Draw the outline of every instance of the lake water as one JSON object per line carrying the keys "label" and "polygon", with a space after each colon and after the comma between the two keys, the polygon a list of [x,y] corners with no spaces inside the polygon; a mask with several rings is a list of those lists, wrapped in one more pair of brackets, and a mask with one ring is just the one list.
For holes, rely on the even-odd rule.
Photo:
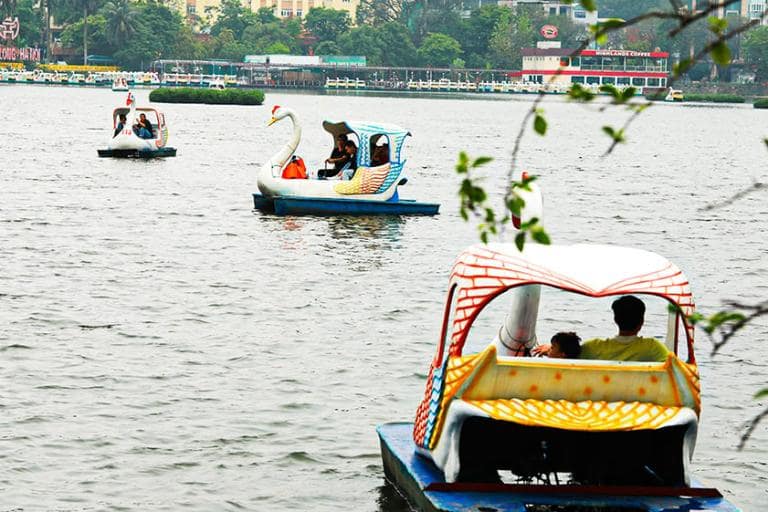
{"label": "lake water", "polygon": [[[161,161],[128,161],[96,158],[110,135],[110,113],[126,96],[110,91],[15,85],[0,87],[0,369],[0,510],[215,510],[402,511],[406,507],[384,483],[375,426],[386,421],[412,421],[439,333],[448,275],[453,260],[462,248],[478,241],[475,228],[458,217],[456,161],[459,150],[497,158],[485,169],[487,189],[501,194],[512,142],[530,97],[439,98],[288,94],[269,91],[264,107],[163,105],[178,157]],[[539,176],[546,203],[545,223],[555,243],[598,242],[646,248],[669,257],[688,273],[701,312],[714,312],[727,300],[753,302],[766,298],[768,208],[764,191],[712,212],[701,208],[766,178],[766,113],[747,106],[658,105],[645,112],[629,130],[629,142],[607,157],[600,157],[609,142],[599,127],[622,123],[624,111],[597,112],[551,97],[542,105],[551,125],[547,136],[526,135],[520,157],[524,167]],[[443,203],[440,216],[432,218],[280,218],[251,211],[258,166],[290,137],[289,121],[265,128],[273,104],[293,107],[301,117],[305,136],[298,152],[314,167],[330,152],[330,139],[319,126],[323,119],[376,120],[404,125],[414,134],[405,148],[409,180],[401,196]],[[735,449],[746,422],[766,405],[751,398],[768,376],[768,322],[764,318],[749,327],[713,359],[707,338],[699,333],[697,346],[703,387],[702,422],[693,466],[696,474],[749,511],[763,510],[768,502],[768,422],[760,426],[743,452]],[[581,320],[584,334],[613,327],[603,304]],[[148,91],[137,90],[138,105],[146,104]]]}

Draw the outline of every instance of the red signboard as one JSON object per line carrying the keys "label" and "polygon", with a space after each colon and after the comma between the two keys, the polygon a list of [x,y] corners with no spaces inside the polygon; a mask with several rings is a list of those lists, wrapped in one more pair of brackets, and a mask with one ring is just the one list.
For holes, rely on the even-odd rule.
{"label": "red signboard", "polygon": [[558,29],[555,25],[547,25],[541,26],[540,33],[543,37],[547,39],[555,39],[558,35]]}
{"label": "red signboard", "polygon": [[7,17],[0,25],[0,38],[7,41],[11,41],[17,38],[19,34],[19,26],[20,28],[18,17],[12,19],[11,17]]}
{"label": "red signboard", "polygon": [[[41,59],[41,50],[38,48],[18,48],[11,46],[0,46],[0,61],[26,61],[39,62]],[[20,25],[17,17],[14,18],[8,17],[0,24],[0,40],[10,43],[18,37]]]}

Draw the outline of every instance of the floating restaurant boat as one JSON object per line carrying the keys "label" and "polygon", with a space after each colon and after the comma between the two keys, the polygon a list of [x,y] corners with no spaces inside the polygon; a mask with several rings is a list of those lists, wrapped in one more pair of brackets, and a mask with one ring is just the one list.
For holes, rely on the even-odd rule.
{"label": "floating restaurant boat", "polygon": [[[440,204],[419,202],[399,198],[398,187],[408,182],[403,176],[405,161],[400,157],[405,140],[410,134],[406,129],[394,125],[353,122],[338,122],[324,121],[323,128],[336,140],[338,136],[345,135],[357,140],[357,169],[352,179],[347,181],[336,179],[286,179],[282,177],[283,170],[293,157],[301,139],[301,127],[294,111],[288,108],[275,106],[269,125],[289,117],[293,125],[292,139],[286,145],[264,163],[258,174],[258,193],[253,194],[254,208],[265,211],[272,211],[279,215],[291,214],[348,215],[374,215],[379,214],[402,215],[436,215]],[[372,151],[379,141],[388,143],[388,163],[371,167]]]}
{"label": "floating restaurant boat", "polygon": [[[117,131],[120,115],[126,115],[126,121],[120,131],[114,134],[108,144],[108,149],[98,149],[98,157],[133,158],[141,158],[146,159],[162,157],[175,157],[177,149],[167,146],[168,136],[168,130],[165,119],[164,114],[153,108],[136,108],[133,94],[129,92],[125,107],[116,108],[113,112],[113,130]],[[133,126],[139,119],[143,113],[152,125],[153,131],[151,138],[142,138],[134,131]]]}
{"label": "floating restaurant boat", "polygon": [[[688,320],[695,308],[688,281],[681,270],[662,256],[643,250],[599,245],[548,246],[528,243],[521,253],[513,244],[492,244],[470,247],[460,254],[451,272],[441,334],[414,423],[389,423],[378,427],[385,476],[418,509],[428,511],[501,511],[554,510],[611,510],[655,512],[690,510],[738,512],[716,489],[704,487],[690,471],[701,408],[699,377],[694,351],[694,327]],[[536,345],[536,325],[542,288],[556,289],[594,299],[631,294],[660,297],[670,304],[664,344],[670,352],[664,362],[641,362],[523,357]],[[464,350],[472,325],[488,304],[506,292],[513,302],[494,340],[477,353]],[[536,205],[535,189],[525,203]]]}

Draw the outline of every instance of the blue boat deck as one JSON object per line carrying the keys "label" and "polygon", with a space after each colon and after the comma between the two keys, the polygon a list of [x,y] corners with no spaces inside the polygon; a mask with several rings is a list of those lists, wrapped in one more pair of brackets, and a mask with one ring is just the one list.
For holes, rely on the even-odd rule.
{"label": "blue boat deck", "polygon": [[389,423],[377,427],[386,477],[419,510],[434,512],[480,511],[489,512],[526,512],[537,506],[555,506],[557,510],[568,510],[562,507],[588,507],[592,510],[609,512],[615,510],[638,512],[681,512],[688,511],[739,512],[741,511],[724,499],[716,489],[706,488],[697,482],[690,488],[654,487],[603,487],[568,485],[557,486],[502,484],[446,483],[440,470],[429,460],[415,453],[415,445],[411,436],[413,423]]}
{"label": "blue boat deck", "polygon": [[286,197],[266,197],[255,192],[253,196],[255,209],[268,212],[273,212],[278,215],[434,215],[438,214],[440,205],[436,203],[423,203],[412,200],[382,201],[336,198]]}

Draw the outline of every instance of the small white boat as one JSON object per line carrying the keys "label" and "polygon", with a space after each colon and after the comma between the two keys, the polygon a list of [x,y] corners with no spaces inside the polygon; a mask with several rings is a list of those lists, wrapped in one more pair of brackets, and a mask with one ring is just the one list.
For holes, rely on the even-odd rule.
{"label": "small white boat", "polygon": [[224,90],[226,87],[225,83],[222,79],[217,77],[218,78],[214,78],[209,82],[208,87],[209,89],[220,90]]}
{"label": "small white boat", "polygon": [[664,101],[671,102],[680,102],[684,101],[684,96],[683,91],[670,88],[666,96]]}
{"label": "small white boat", "polygon": [[129,92],[129,87],[127,81],[124,77],[118,77],[113,80],[111,88],[112,88],[112,91],[119,92]]}
{"label": "small white boat", "polygon": [[[176,149],[167,146],[168,136],[168,130],[163,113],[153,108],[136,108],[133,94],[129,92],[125,107],[116,108],[113,112],[113,134],[106,149],[98,149],[98,157],[133,158],[144,158],[171,157],[176,156]],[[141,137],[135,126],[142,115],[148,119],[152,128],[152,132],[149,137]],[[120,123],[121,116],[125,116],[125,122]]]}

